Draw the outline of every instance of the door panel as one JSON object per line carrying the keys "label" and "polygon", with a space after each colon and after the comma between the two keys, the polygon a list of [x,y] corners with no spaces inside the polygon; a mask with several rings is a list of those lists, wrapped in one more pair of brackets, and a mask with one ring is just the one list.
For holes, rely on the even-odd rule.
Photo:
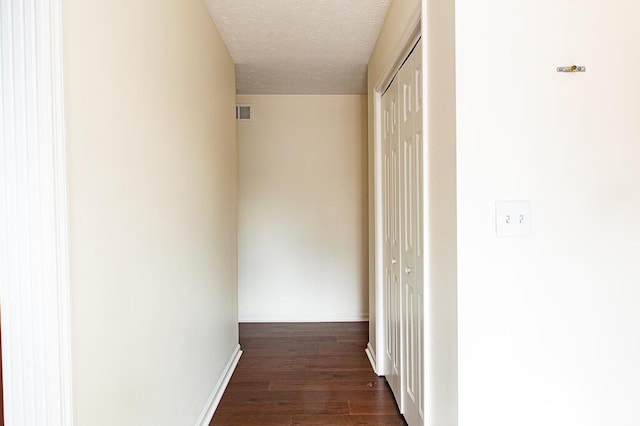
{"label": "door panel", "polygon": [[398,120],[398,85],[395,79],[382,99],[383,115],[383,157],[384,171],[383,182],[384,236],[383,259],[385,281],[384,286],[385,310],[384,317],[386,342],[385,347],[385,361],[389,368],[386,376],[397,402],[401,406],[400,397],[402,393],[401,378],[402,345],[400,291],[400,253],[399,178],[399,157]]}
{"label": "door panel", "polygon": [[423,290],[424,267],[422,210],[424,201],[422,178],[423,174],[422,81],[421,43],[419,43],[401,68],[382,100],[383,211],[384,241],[383,255],[384,287],[385,362],[389,366],[386,376],[397,402],[409,425],[413,426],[422,425],[424,416],[423,338],[424,302]]}
{"label": "door panel", "polygon": [[422,207],[424,189],[422,183],[423,164],[422,99],[422,76],[421,41],[414,50],[399,72],[400,100],[402,121],[400,127],[400,137],[402,141],[401,183],[402,197],[401,207],[403,220],[401,227],[404,240],[401,255],[402,262],[401,297],[403,355],[402,364],[402,411],[409,425],[422,425],[424,416],[423,338],[424,304],[423,285],[424,271]]}

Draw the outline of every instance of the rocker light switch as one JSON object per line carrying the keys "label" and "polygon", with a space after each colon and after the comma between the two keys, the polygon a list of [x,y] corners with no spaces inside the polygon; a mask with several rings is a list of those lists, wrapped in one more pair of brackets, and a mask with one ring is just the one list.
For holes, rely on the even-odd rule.
{"label": "rocker light switch", "polygon": [[496,204],[496,233],[498,237],[526,237],[531,236],[532,230],[532,222],[531,201],[498,201]]}

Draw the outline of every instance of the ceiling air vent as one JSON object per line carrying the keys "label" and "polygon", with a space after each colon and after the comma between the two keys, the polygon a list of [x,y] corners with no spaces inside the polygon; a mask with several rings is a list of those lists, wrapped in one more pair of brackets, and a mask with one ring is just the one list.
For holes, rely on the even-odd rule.
{"label": "ceiling air vent", "polygon": [[237,105],[236,106],[236,120],[239,121],[253,121],[253,106],[248,104],[239,104]]}

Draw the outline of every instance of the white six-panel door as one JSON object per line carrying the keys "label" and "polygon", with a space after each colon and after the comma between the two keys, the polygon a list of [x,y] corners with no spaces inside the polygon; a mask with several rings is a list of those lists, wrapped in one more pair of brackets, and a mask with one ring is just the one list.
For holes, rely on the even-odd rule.
{"label": "white six-panel door", "polygon": [[382,100],[383,110],[382,124],[383,146],[383,178],[384,242],[383,246],[385,317],[384,322],[386,339],[385,350],[386,364],[390,369],[386,377],[400,407],[401,403],[401,345],[402,335],[401,331],[400,290],[400,210],[399,196],[400,188],[399,182],[400,154],[398,100],[398,85],[395,78]]}
{"label": "white six-panel door", "polygon": [[422,178],[423,174],[422,89],[422,69],[421,46],[420,42],[401,68],[387,91],[382,97],[383,215],[384,238],[383,251],[384,288],[385,361],[389,368],[386,376],[397,402],[409,425],[422,425],[424,416],[423,338],[423,285],[424,269],[422,208],[423,196]]}
{"label": "white six-panel door", "polygon": [[401,285],[402,339],[402,411],[409,425],[423,425],[423,337],[424,304],[423,275],[423,248],[422,197],[424,189],[422,185],[423,144],[422,121],[422,75],[421,44],[420,42],[398,73],[399,85],[401,160],[401,246],[402,272]]}

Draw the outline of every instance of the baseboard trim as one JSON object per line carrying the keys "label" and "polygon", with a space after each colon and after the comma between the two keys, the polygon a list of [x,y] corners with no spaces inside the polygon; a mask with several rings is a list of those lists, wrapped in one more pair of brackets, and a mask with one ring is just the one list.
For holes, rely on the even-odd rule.
{"label": "baseboard trim", "polygon": [[253,316],[241,317],[239,320],[240,323],[303,323],[316,322],[320,323],[327,322],[365,322],[369,321],[369,314],[360,314],[358,315],[332,316],[322,317],[281,317],[259,316]]}
{"label": "baseboard trim", "polygon": [[242,354],[241,346],[238,344],[234,350],[221,376],[215,386],[204,408],[202,413],[196,422],[196,426],[207,426],[209,425],[217,407],[229,382]]}
{"label": "baseboard trim", "polygon": [[374,372],[375,373],[379,376],[380,376],[377,369],[376,359],[375,352],[370,342],[368,342],[366,347],[365,352],[370,362]]}

